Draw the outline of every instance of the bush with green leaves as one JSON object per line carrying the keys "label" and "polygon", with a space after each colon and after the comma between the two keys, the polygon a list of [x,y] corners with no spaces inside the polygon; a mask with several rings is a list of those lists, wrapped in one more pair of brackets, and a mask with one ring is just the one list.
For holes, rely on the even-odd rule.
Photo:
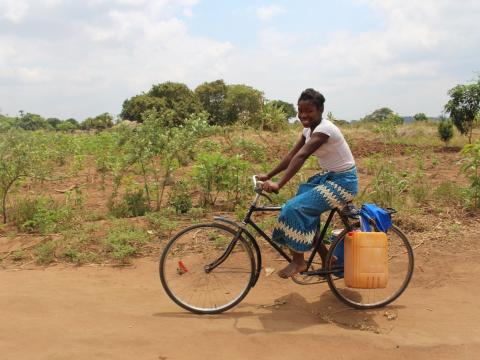
{"label": "bush with green leaves", "polygon": [[33,233],[37,232],[43,234],[57,232],[70,226],[73,218],[73,210],[68,206],[57,203],[52,198],[46,197],[38,197],[34,198],[18,198],[12,210],[12,222],[19,230]]}
{"label": "bush with green leaves", "polygon": [[26,251],[22,249],[17,249],[11,253],[11,259],[16,262],[19,262],[25,260],[28,256]]}
{"label": "bush with green leaves", "polygon": [[472,144],[468,144],[462,149],[461,154],[463,158],[463,164],[461,167],[461,171],[466,175],[470,182],[470,186],[468,190],[468,196],[471,203],[474,208],[480,208],[480,140],[478,140]]}
{"label": "bush with green leaves", "polygon": [[203,153],[199,154],[193,170],[193,182],[199,186],[201,193],[201,206],[209,205],[214,206],[222,193],[225,195],[227,204],[232,209],[243,200],[250,181],[248,172],[250,169],[250,164],[239,155],[229,156],[216,152],[217,153]]}
{"label": "bush with green leaves", "polygon": [[139,190],[128,191],[124,193],[119,201],[115,202],[109,199],[107,206],[111,215],[118,218],[127,218],[132,217],[143,216],[149,209],[146,197],[144,195],[144,191],[141,189],[137,189]]}
{"label": "bush with green leaves", "polygon": [[243,137],[233,139],[230,146],[228,146],[226,150],[242,156],[246,160],[255,163],[259,163],[263,162],[267,160],[266,154],[267,152],[267,148],[265,145],[257,143],[253,141]]}
{"label": "bush with green leaves", "polygon": [[38,244],[35,248],[34,253],[36,257],[36,263],[40,265],[47,265],[51,263],[55,260],[55,253],[58,243],[54,240],[49,239],[45,241]]}
{"label": "bush with green leaves", "polygon": [[106,238],[104,244],[108,253],[113,259],[121,261],[123,263],[128,263],[131,258],[141,252],[142,248],[147,242],[149,238],[148,234],[140,229],[137,228],[133,225],[125,221],[114,221],[111,228],[110,228]]}
{"label": "bush with green leaves", "polygon": [[175,113],[168,111],[160,113],[155,111],[144,112],[143,123],[130,133],[125,146],[125,154],[131,164],[135,165],[143,179],[143,185],[148,204],[155,202],[154,210],[158,211],[161,207],[166,186],[173,173],[179,166],[187,164],[194,154],[193,150],[197,140],[208,133],[208,113],[202,113],[194,114],[184,120],[183,125],[176,127],[169,126]]}
{"label": "bush with green leaves", "polygon": [[391,160],[386,162],[378,163],[375,169],[375,175],[373,180],[365,188],[358,198],[359,202],[373,202],[384,207],[395,206],[399,206],[403,204],[405,200],[405,195],[408,189],[409,185],[408,173],[398,173],[395,169],[395,165]]}
{"label": "bush with green leaves", "polygon": [[192,202],[189,184],[183,181],[177,181],[173,186],[169,198],[169,204],[174,208],[176,212],[182,214],[186,213],[190,210],[192,206]]}
{"label": "bush with green leaves", "polygon": [[0,134],[0,195],[1,207],[3,218],[3,223],[7,223],[7,198],[9,193],[23,180],[28,178],[45,179],[51,172],[53,168],[54,154],[52,149],[56,145],[51,142],[48,136],[42,133],[34,132],[29,132],[21,130],[11,129]]}
{"label": "bush with green leaves", "polygon": [[449,180],[450,181],[444,181],[437,186],[433,190],[433,196],[435,201],[440,203],[446,205],[462,206],[465,201],[465,195],[466,195],[464,187],[460,185]]}
{"label": "bush with green leaves", "polygon": [[441,140],[445,143],[445,148],[448,144],[448,143],[452,138],[454,134],[453,131],[453,124],[451,120],[443,120],[438,123],[438,134]]}
{"label": "bush with green leaves", "polygon": [[[385,145],[392,142],[397,134],[397,129],[399,124],[401,123],[397,114],[391,114],[386,117],[386,119],[380,122],[376,123],[373,131],[381,135],[382,141]],[[403,122],[403,118],[401,121]]]}
{"label": "bush with green leaves", "polygon": [[283,111],[281,107],[276,106],[275,103],[269,102],[265,104],[261,112],[260,118],[261,120],[260,129],[275,132],[277,132],[286,128],[288,124],[288,118],[287,114]]}
{"label": "bush with green leaves", "polygon": [[80,265],[82,264],[101,261],[101,253],[99,250],[102,246],[100,232],[101,228],[99,224],[94,224],[85,223],[75,229],[71,229],[62,233],[62,237],[59,241],[59,257],[68,262]]}
{"label": "bush with green leaves", "polygon": [[178,226],[178,222],[173,219],[172,216],[173,214],[168,211],[167,208],[157,212],[147,213],[146,218],[150,227],[154,229],[160,236],[165,237],[169,237],[174,229]]}

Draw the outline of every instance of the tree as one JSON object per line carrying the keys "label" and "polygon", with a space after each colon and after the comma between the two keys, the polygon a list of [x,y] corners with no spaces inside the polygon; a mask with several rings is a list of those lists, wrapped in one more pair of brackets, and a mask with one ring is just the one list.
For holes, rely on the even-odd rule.
{"label": "tree", "polygon": [[427,116],[423,113],[418,113],[416,114],[415,114],[413,118],[414,118],[415,121],[426,121],[428,120]]}
{"label": "tree", "polygon": [[89,130],[94,129],[98,131],[106,129],[112,127],[114,123],[113,122],[113,118],[111,114],[107,113],[103,113],[93,118],[87,118],[82,124],[82,128],[86,130]]}
{"label": "tree", "polygon": [[193,114],[202,111],[202,105],[193,92],[185,84],[172,82],[167,82],[155,85],[154,85],[148,93],[148,95],[157,98],[163,99],[166,105],[166,109],[174,111],[174,114],[171,126],[176,126],[183,125],[188,117]]}
{"label": "tree", "polygon": [[453,123],[448,119],[441,119],[443,120],[438,123],[438,133],[441,140],[445,143],[445,147],[447,147],[448,143],[451,139],[453,136]]}
{"label": "tree", "polygon": [[226,102],[226,110],[227,114],[225,119],[227,124],[232,124],[240,120],[249,125],[258,125],[260,121],[260,116],[263,106],[263,93],[249,86],[239,84],[237,85],[229,85],[228,88]]}
{"label": "tree", "polygon": [[480,76],[476,83],[464,85],[458,85],[448,91],[448,94],[451,98],[445,106],[445,110],[450,114],[450,118],[452,119],[454,124],[461,134],[468,136],[470,144],[471,142],[473,129],[480,112]]}
{"label": "tree", "polygon": [[387,120],[394,123],[395,125],[399,125],[403,123],[403,118],[402,118],[392,110],[390,108],[384,107],[374,111],[374,112],[368,115],[367,115],[359,121],[366,122],[373,122],[377,123],[386,121]]}
{"label": "tree", "polygon": [[198,86],[195,90],[195,94],[202,106],[204,110],[208,112],[210,116],[209,123],[213,125],[214,124],[220,125],[225,123],[226,110],[226,106],[225,102],[227,95],[228,88],[222,79],[211,82],[205,82]]}
{"label": "tree", "polygon": [[3,223],[7,223],[7,196],[14,187],[16,183],[23,178],[30,177],[45,178],[53,167],[48,162],[52,156],[51,146],[45,138],[37,134],[17,129],[12,129],[4,133],[0,133],[0,197]]}
{"label": "tree", "polygon": [[60,119],[56,118],[47,118],[46,121],[49,126],[53,129],[57,129],[57,126],[63,122]]}
{"label": "tree", "polygon": [[167,108],[165,99],[144,94],[133,96],[133,97],[124,101],[122,106],[122,110],[120,116],[123,120],[127,120],[139,122],[143,122],[142,114],[143,114],[148,110],[154,110],[161,111]]}
{"label": "tree", "polygon": [[20,116],[16,118],[16,125],[21,128],[25,130],[34,130],[45,129],[49,127],[49,126],[45,119],[39,115],[30,113],[25,113],[21,110],[20,115]]}
{"label": "tree", "polygon": [[280,100],[273,100],[269,102],[272,106],[273,106],[282,110],[287,117],[287,119],[294,118],[297,116],[297,112],[293,104]]}

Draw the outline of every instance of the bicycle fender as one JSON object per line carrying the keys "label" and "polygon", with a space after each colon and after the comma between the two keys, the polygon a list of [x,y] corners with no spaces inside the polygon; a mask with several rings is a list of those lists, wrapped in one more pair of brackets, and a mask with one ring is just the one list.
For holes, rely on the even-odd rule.
{"label": "bicycle fender", "polygon": [[252,285],[253,288],[256,284],[260,275],[262,266],[262,259],[260,250],[259,246],[254,237],[246,228],[245,224],[239,223],[234,221],[220,216],[216,216],[213,220],[226,223],[238,229],[243,230],[243,233],[249,238],[251,246],[252,246],[255,252],[256,258],[256,272]]}

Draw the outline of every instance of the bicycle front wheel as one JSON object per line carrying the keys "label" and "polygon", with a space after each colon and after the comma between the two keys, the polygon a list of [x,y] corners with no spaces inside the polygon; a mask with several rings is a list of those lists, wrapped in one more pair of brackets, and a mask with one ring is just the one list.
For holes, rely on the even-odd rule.
{"label": "bicycle front wheel", "polygon": [[195,313],[206,314],[220,313],[231,308],[240,302],[247,294],[250,289],[255,273],[255,262],[251,248],[245,239],[239,235],[237,231],[220,224],[213,223],[209,224],[198,224],[185,229],[173,237],[167,245],[162,254],[159,266],[160,277],[162,285],[168,296],[177,304],[183,308]]}
{"label": "bicycle front wheel", "polygon": [[[412,275],[414,266],[414,259],[412,249],[405,234],[396,226],[392,226],[387,233],[388,245],[388,282],[386,288],[368,289],[360,289],[347,287],[341,273],[329,274],[327,278],[328,284],[332,292],[341,300],[348,305],[360,309],[378,308],[387,305],[399,297],[404,291],[408,285]],[[339,267],[343,267],[343,264],[337,264],[339,251],[343,252],[343,244],[347,231],[344,231],[339,237],[337,241],[331,245],[326,259],[327,269],[332,270]]]}

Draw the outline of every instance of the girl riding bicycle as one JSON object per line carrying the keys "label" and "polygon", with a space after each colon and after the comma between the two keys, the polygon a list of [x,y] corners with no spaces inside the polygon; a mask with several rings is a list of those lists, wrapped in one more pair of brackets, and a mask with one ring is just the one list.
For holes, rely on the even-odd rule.
{"label": "girl riding bicycle", "polygon": [[[323,95],[313,89],[307,89],[301,93],[298,102],[298,117],[304,128],[301,137],[291,150],[274,169],[267,174],[257,175],[258,180],[264,181],[262,187],[266,192],[278,191],[296,174],[310,155],[316,155],[322,171],[312,177],[305,183],[300,185],[297,194],[283,205],[276,225],[273,230],[272,239],[279,244],[286,245],[292,253],[292,262],[278,273],[280,277],[286,278],[306,270],[306,263],[303,254],[312,248],[315,232],[319,225],[320,214],[330,209],[341,207],[354,198],[358,190],[358,181],[355,163],[352,153],[339,128],[327,119],[322,119],[325,99]],[[269,179],[282,172],[286,171],[278,182],[274,182]]]}

